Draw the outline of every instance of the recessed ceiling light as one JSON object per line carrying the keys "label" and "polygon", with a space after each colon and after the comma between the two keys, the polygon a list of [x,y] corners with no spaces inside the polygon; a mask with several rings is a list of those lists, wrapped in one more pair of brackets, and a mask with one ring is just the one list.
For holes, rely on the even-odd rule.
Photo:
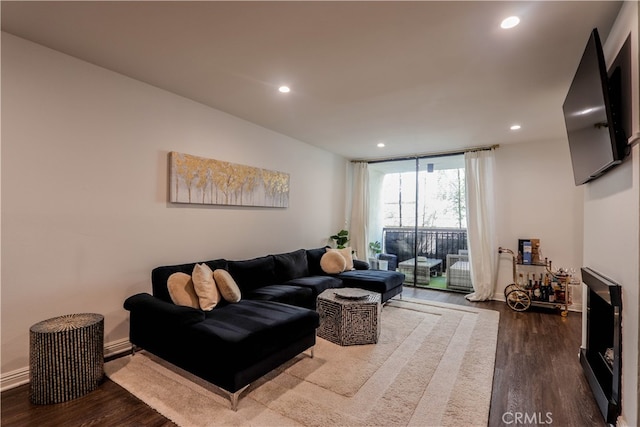
{"label": "recessed ceiling light", "polygon": [[510,129],[513,130],[517,130],[521,129],[521,125],[515,124],[511,126]]}
{"label": "recessed ceiling light", "polygon": [[279,92],[284,93],[288,93],[290,92],[290,88],[287,86],[281,86],[278,88]]}
{"label": "recessed ceiling light", "polygon": [[381,148],[385,147],[385,144],[382,142],[381,142],[377,144],[377,147]]}
{"label": "recessed ceiling light", "polygon": [[518,25],[520,21],[519,17],[515,16],[510,16],[502,21],[501,26],[501,28],[505,29],[509,29],[514,27]]}

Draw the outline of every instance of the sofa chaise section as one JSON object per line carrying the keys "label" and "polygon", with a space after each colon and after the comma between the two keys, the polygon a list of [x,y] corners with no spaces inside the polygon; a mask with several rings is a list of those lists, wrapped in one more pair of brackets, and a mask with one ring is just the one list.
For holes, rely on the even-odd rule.
{"label": "sofa chaise section", "polygon": [[123,306],[130,311],[130,340],[132,344],[208,381],[226,391],[230,397],[232,409],[236,410],[239,394],[251,383],[301,353],[315,345],[319,316],[315,311],[291,305],[269,301],[242,300],[238,303],[222,305],[208,312],[167,302],[145,293],[129,297]]}
{"label": "sofa chaise section", "polygon": [[376,292],[381,294],[381,301],[384,302],[401,293],[405,275],[399,272],[383,270],[352,270],[340,273],[337,277],[342,281],[344,287],[352,287],[364,289],[370,291]]}

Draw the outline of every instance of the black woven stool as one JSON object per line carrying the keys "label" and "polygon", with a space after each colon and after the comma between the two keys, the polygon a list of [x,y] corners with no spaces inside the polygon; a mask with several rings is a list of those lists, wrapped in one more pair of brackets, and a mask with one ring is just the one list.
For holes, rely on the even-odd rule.
{"label": "black woven stool", "polygon": [[80,397],[97,388],[104,376],[104,317],[99,314],[84,313],[60,316],[40,322],[30,327],[30,401],[35,404],[46,404],[59,403]]}

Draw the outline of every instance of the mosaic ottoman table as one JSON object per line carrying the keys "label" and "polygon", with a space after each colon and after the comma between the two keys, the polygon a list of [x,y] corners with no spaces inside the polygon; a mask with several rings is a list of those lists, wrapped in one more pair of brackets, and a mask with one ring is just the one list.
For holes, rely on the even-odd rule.
{"label": "mosaic ottoman table", "polygon": [[379,293],[355,288],[345,288],[341,289],[329,289],[319,294],[316,307],[320,317],[320,325],[317,331],[317,336],[343,346],[377,343],[380,332],[381,297]]}

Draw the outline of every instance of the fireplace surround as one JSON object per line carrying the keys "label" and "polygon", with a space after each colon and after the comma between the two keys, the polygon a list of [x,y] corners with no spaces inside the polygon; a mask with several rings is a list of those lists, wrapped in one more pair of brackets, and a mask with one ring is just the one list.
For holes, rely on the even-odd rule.
{"label": "fireplace surround", "polygon": [[581,268],[583,282],[588,286],[587,301],[587,317],[586,348],[580,348],[580,362],[598,405],[606,422],[615,425],[621,406],[621,352],[622,348],[621,321],[622,308],[621,287],[606,277],[588,267]]}

